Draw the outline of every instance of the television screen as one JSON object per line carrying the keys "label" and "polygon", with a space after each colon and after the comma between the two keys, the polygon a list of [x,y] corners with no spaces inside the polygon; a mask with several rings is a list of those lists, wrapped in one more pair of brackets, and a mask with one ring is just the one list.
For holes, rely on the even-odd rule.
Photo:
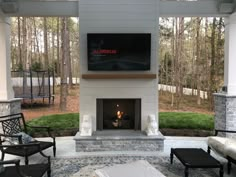
{"label": "television screen", "polygon": [[105,34],[101,33],[94,34],[87,34],[87,42],[88,48],[87,46],[88,58],[88,70],[99,71],[131,71],[146,70],[150,70],[150,64],[151,42],[151,34],[143,33],[137,33],[131,34],[125,33],[113,34],[109,33]]}

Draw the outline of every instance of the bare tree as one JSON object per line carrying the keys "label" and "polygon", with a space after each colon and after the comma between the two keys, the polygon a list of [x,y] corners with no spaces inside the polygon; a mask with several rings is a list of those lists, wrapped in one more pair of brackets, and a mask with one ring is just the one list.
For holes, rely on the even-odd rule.
{"label": "bare tree", "polygon": [[60,107],[61,111],[66,111],[67,100],[68,88],[67,80],[68,68],[68,38],[69,40],[68,33],[68,19],[65,17],[63,17],[61,21],[62,25],[61,36],[62,46],[61,44],[62,51],[61,68],[61,90],[60,103]]}
{"label": "bare tree", "polygon": [[23,36],[22,47],[22,52],[23,50],[22,56],[23,60],[22,60],[24,65],[23,66],[24,69],[29,69],[27,55],[27,24],[26,26],[27,22],[26,24],[27,19],[26,17],[22,17],[22,32]]}
{"label": "bare tree", "polygon": [[18,57],[19,59],[18,64],[21,66],[23,66],[22,58],[22,54],[21,49],[22,49],[21,44],[21,17],[17,17],[17,22],[18,22],[17,26],[18,30]]}
{"label": "bare tree", "polygon": [[[172,25],[171,46],[172,59],[171,66],[171,85],[174,86],[174,80],[175,76],[174,78],[175,72],[175,59],[174,61],[175,55],[172,54],[175,54],[175,36],[174,38],[175,34],[174,33],[175,21],[173,17]],[[175,106],[174,105],[174,92],[175,91],[171,90],[171,107]],[[170,88],[173,89],[173,87]]]}
{"label": "bare tree", "polygon": [[47,19],[45,16],[43,19],[43,23],[44,31],[43,29],[44,33],[44,68],[49,67],[49,63],[48,58],[49,60],[48,55],[48,42],[47,27]]}
{"label": "bare tree", "polygon": [[210,104],[210,108],[213,109],[213,97],[212,93],[216,92],[215,91],[215,66],[216,68],[215,63],[216,65],[215,61],[216,55],[215,50],[215,46],[216,30],[216,26],[217,28],[216,21],[217,21],[215,17],[213,19],[212,29],[211,38],[211,60],[210,77],[210,92],[209,96]]}
{"label": "bare tree", "polygon": [[58,75],[62,74],[60,72],[60,67],[61,69],[60,65],[61,61],[60,63],[61,58],[60,57],[60,19],[61,18],[57,17],[57,63],[56,61],[57,65],[56,68],[57,72],[57,76]]}
{"label": "bare tree", "polygon": [[[68,56],[68,72],[69,82],[69,86],[71,89],[73,85],[72,80],[72,66],[71,63],[72,65],[71,61],[72,63],[71,59],[71,55],[70,40],[71,42],[70,37],[71,34],[68,28],[68,24],[67,26],[68,36],[67,44]],[[68,19],[67,18],[67,23],[69,23]]]}
{"label": "bare tree", "polygon": [[197,104],[200,105],[201,103],[201,98],[200,94],[201,88],[201,63],[200,46],[200,32],[201,18],[199,17],[197,17],[196,22],[196,55],[197,53],[196,58],[196,78],[195,78],[197,82]]}

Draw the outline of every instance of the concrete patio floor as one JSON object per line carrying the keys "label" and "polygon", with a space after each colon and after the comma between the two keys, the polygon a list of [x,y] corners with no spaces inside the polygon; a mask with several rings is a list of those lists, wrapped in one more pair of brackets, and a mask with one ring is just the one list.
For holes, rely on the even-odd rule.
{"label": "concrete patio floor", "polygon": [[[148,152],[132,151],[126,152],[122,151],[114,152],[116,151],[102,152],[75,152],[75,141],[72,139],[75,138],[71,136],[69,137],[60,137],[56,138],[57,148],[57,153],[56,158],[70,158],[84,156],[100,155],[125,154],[130,154],[128,155],[136,154],[136,155],[140,153],[140,154],[144,155],[145,154],[149,155],[153,153],[154,152]],[[171,147],[172,148],[179,148],[181,147],[186,148],[201,148],[205,150],[206,151],[207,150],[206,137],[181,137],[167,136],[164,138],[166,138],[164,142],[164,149],[163,153],[164,155],[169,156]],[[219,155],[212,153],[212,155],[217,159],[224,164],[224,177],[235,177],[236,175],[236,165],[232,164],[232,171],[230,175],[228,175],[226,169],[226,165],[227,161],[223,158],[222,159]],[[30,157],[29,160],[32,163],[39,161],[42,158],[37,154],[35,155]],[[44,151],[46,155],[52,155],[52,147],[51,149]],[[14,159],[17,157],[9,155],[6,155],[5,159]],[[48,140],[48,138],[38,138],[41,140]],[[24,162],[24,159],[22,159],[21,162]]]}

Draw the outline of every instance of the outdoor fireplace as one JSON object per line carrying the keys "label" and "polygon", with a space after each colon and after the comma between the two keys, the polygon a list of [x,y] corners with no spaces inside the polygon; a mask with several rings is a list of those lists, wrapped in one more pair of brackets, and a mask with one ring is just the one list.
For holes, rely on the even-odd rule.
{"label": "outdoor fireplace", "polygon": [[118,129],[120,130],[124,129],[137,130],[141,130],[141,99],[97,99],[97,130],[109,130],[113,129],[114,130]]}
{"label": "outdoor fireplace", "polygon": [[[119,6],[125,13],[114,13],[106,9],[117,9],[117,1],[103,1],[100,9],[95,12],[93,8],[97,8],[101,1],[94,1],[90,2],[82,0],[80,4],[80,9],[86,8],[86,11],[81,11],[80,17],[83,21],[83,28],[79,30],[80,38],[80,93],[79,97],[80,101],[80,130],[76,135],[75,139],[76,143],[76,151],[130,151],[137,150],[144,151],[149,150],[151,151],[163,149],[163,144],[164,137],[158,132],[158,77],[157,79],[159,59],[156,50],[158,47],[158,32],[156,16],[159,12],[156,7],[159,5],[156,1],[151,1],[145,4],[150,8],[142,8],[143,4],[137,3],[136,0],[125,3]],[[105,19],[104,15],[108,16],[109,20]],[[130,14],[128,20],[126,14]],[[126,102],[124,106],[122,101]],[[155,122],[151,124],[151,120]],[[149,132],[150,136],[146,133]]]}

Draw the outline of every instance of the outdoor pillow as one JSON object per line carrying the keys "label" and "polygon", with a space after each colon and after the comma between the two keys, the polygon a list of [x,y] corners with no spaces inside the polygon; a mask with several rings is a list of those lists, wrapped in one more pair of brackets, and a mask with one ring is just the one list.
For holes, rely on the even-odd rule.
{"label": "outdoor pillow", "polygon": [[[27,134],[23,132],[20,132],[13,135],[21,135],[22,137],[22,144],[27,144],[31,142],[36,141],[34,138]],[[10,138],[5,138],[5,142],[6,141],[12,145],[20,144],[19,143],[18,138],[8,137]]]}

